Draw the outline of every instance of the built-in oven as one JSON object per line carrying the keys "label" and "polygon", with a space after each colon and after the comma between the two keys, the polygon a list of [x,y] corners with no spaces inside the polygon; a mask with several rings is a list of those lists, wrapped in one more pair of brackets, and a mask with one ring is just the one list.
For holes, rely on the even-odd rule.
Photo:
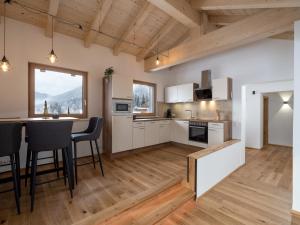
{"label": "built-in oven", "polygon": [[117,99],[113,99],[112,104],[112,111],[114,115],[125,115],[132,114],[132,100]]}
{"label": "built-in oven", "polygon": [[196,121],[190,121],[189,124],[189,140],[192,141],[204,143],[208,143],[208,122]]}

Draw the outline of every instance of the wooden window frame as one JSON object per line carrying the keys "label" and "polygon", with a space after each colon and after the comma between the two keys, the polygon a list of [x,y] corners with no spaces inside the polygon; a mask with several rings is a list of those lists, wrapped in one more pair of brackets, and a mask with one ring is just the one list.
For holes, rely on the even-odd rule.
{"label": "wooden window frame", "polygon": [[[60,114],[60,116],[69,116],[79,118],[87,118],[88,114],[88,82],[88,72],[65,68],[53,66],[51,65],[41,64],[29,62],[28,65],[28,116],[31,117],[42,117],[45,115],[41,114],[35,114],[35,77],[34,70],[36,69],[40,69],[49,70],[57,72],[67,73],[79,75],[83,77],[82,91],[83,99],[82,103],[83,113],[81,114]],[[49,114],[50,117],[53,114]]]}
{"label": "wooden window frame", "polygon": [[[157,97],[157,84],[143,81],[135,80],[133,80],[133,84],[138,84],[150,86],[154,88],[154,94],[153,98],[154,96],[153,102],[154,106],[153,107],[153,113],[133,113],[134,115],[139,116],[155,116],[156,114]],[[134,95],[133,98],[134,100]]]}

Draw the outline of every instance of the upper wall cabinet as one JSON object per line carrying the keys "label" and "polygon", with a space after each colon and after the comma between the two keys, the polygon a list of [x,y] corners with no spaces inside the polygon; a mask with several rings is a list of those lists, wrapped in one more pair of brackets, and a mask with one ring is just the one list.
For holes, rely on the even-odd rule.
{"label": "upper wall cabinet", "polygon": [[192,102],[195,100],[194,95],[194,90],[199,87],[199,85],[194,83],[188,83],[190,84],[185,84],[181,85],[173,86],[165,88],[165,102],[168,103],[191,102]]}
{"label": "upper wall cabinet", "polygon": [[178,98],[178,90],[177,86],[173,86],[165,88],[165,102],[168,103],[176,103]]}
{"label": "upper wall cabinet", "polygon": [[232,99],[232,79],[230,78],[221,78],[219,79],[213,79],[212,82],[212,99],[215,100],[228,100]]}
{"label": "upper wall cabinet", "polygon": [[125,74],[113,74],[112,77],[112,98],[128,99],[132,99],[133,97],[133,79],[129,76],[123,75]]}

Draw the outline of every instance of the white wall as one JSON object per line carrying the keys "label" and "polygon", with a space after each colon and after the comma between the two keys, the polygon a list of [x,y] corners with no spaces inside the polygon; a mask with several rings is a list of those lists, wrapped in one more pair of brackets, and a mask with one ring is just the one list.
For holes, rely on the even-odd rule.
{"label": "white wall", "polygon": [[[293,147],[293,92],[281,92],[277,93],[268,93],[263,96],[268,96],[269,100],[268,129],[268,140],[269,144],[281,145],[286,146]],[[288,104],[283,104],[284,101],[288,101]]]}
{"label": "white wall", "polygon": [[[144,73],[143,63],[137,63],[135,57],[127,54],[121,54],[117,57],[113,55],[110,49],[97,45],[93,45],[89,48],[85,48],[81,40],[55,33],[54,40],[54,49],[58,57],[58,62],[54,65],[62,67],[80,70],[88,72],[88,108],[89,116],[102,115],[102,78],[104,69],[110,66],[114,67],[117,73],[121,73],[125,76],[130,76],[137,80],[139,80],[157,83],[158,97],[158,101],[163,101],[163,91],[166,81],[166,77],[162,73]],[[28,117],[28,62],[32,62],[46,64],[50,64],[47,57],[51,47],[51,39],[45,37],[45,30],[37,27],[13,20],[7,18],[7,50],[6,55],[12,66],[11,72],[6,73],[0,72],[0,117],[10,117],[14,116],[23,117]],[[86,126],[87,122],[80,122],[74,125],[76,130],[81,129]],[[83,153],[89,153],[88,145],[79,145]],[[23,144],[21,152],[21,157],[24,162],[25,153]],[[3,38],[0,34],[0,43],[3,43]],[[0,55],[2,58],[3,51],[1,46]],[[3,30],[3,23],[0,23],[0,29]]]}
{"label": "white wall", "polygon": [[233,144],[223,148],[223,149],[210,154],[198,159],[197,160],[197,180],[196,178],[197,184],[196,197],[199,198],[210,189],[213,187],[245,163],[245,149],[242,142],[238,142]]}
{"label": "white wall", "polygon": [[[246,147],[260,149],[263,147],[263,96],[265,93],[276,92],[293,91],[294,86],[293,85],[293,81],[278,81],[274,82],[268,82],[255,84],[251,84],[245,85],[245,92],[246,96],[245,98],[246,104],[244,121],[241,122],[245,124],[244,129],[246,129],[245,134],[245,141]],[[255,91],[255,94],[252,92]]]}
{"label": "white wall", "polygon": [[300,212],[300,137],[299,139],[300,131],[300,76],[300,25],[300,21],[296,21],[294,30],[295,34],[295,38],[294,59],[294,127],[293,156],[293,210]]}
{"label": "white wall", "polygon": [[232,50],[203,59],[196,60],[191,62],[174,67],[167,72],[170,74],[169,81],[169,85],[192,82],[200,83],[201,75],[201,70],[211,69],[213,78],[225,77],[227,76],[233,78],[233,138],[241,138],[241,86],[245,84],[251,83],[271,81],[293,79],[293,41],[282,40],[266,39],[266,40],[258,42],[239,48]]}

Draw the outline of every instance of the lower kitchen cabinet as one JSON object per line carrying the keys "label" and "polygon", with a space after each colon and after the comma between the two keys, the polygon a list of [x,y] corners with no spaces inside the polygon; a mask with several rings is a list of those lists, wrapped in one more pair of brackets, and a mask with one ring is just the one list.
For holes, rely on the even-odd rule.
{"label": "lower kitchen cabinet", "polygon": [[143,122],[143,125],[138,126],[134,126],[133,129],[133,147],[134,149],[139,148],[145,147],[145,127]]}
{"label": "lower kitchen cabinet", "polygon": [[149,146],[159,144],[159,121],[149,121],[145,122],[145,146]]}
{"label": "lower kitchen cabinet", "polygon": [[170,123],[170,122],[171,121],[161,121],[159,124],[159,143],[166,143],[171,141]]}
{"label": "lower kitchen cabinet", "polygon": [[113,116],[112,119],[112,153],[115,153],[124,151],[132,149],[133,145],[132,144],[133,137],[132,128],[133,123],[132,116]]}
{"label": "lower kitchen cabinet", "polygon": [[187,121],[178,120],[174,120],[173,122],[172,120],[172,126],[171,130],[172,130],[171,140],[174,142],[185,144],[188,144],[189,141],[188,136],[189,122]]}

